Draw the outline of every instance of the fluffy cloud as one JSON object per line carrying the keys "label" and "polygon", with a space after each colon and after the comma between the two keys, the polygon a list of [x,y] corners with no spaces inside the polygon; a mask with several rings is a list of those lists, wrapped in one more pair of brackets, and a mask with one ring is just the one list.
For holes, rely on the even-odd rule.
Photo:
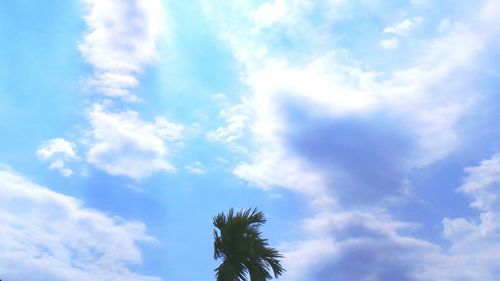
{"label": "fluffy cloud", "polygon": [[415,225],[396,221],[386,214],[376,210],[369,212],[325,212],[305,221],[305,229],[311,238],[283,246],[287,257],[286,262],[291,271],[286,275],[291,280],[308,280],[312,279],[324,281],[335,280],[400,280],[405,281],[428,280],[419,275],[421,271],[431,265],[430,259],[435,255],[439,255],[440,248],[428,242],[403,235],[402,232],[414,229]]}
{"label": "fluffy cloud", "polygon": [[[152,63],[157,57],[157,42],[165,24],[161,0],[131,1],[106,1],[82,0],[86,10],[85,20],[88,30],[79,49],[85,59],[93,68],[93,77],[87,81],[91,89],[110,98],[134,101],[139,99],[130,91],[139,84],[138,76],[148,64]],[[103,104],[114,104],[111,99],[103,103],[95,102],[89,107],[87,116],[90,123],[90,130],[87,134],[88,142],[87,162],[112,175],[126,176],[139,180],[159,171],[173,171],[174,167],[165,159],[169,153],[166,142],[176,140],[181,134],[182,126],[172,123],[161,117],[156,117],[153,122],[144,121],[138,112],[131,110],[121,110],[109,111]]]}
{"label": "fluffy cloud", "polygon": [[[441,263],[439,267],[443,271],[431,270],[433,276],[449,275],[451,277],[440,280],[495,280],[500,272],[500,257],[498,253],[500,249],[500,201],[497,195],[500,187],[500,154],[497,153],[490,158],[482,161],[478,166],[466,168],[465,172],[469,175],[465,178],[463,185],[457,190],[472,199],[470,207],[481,211],[477,218],[443,218],[443,235],[451,244],[449,251],[450,258],[440,260]],[[456,268],[460,268],[459,275],[456,271]]]}
{"label": "fluffy cloud", "polygon": [[[345,64],[342,55],[333,52],[318,58],[302,69],[286,66],[274,66],[251,73],[246,80],[255,94],[253,101],[257,118],[251,127],[257,143],[263,148],[252,157],[251,164],[244,164],[234,170],[236,174],[256,183],[263,183],[264,171],[269,171],[269,166],[281,167],[292,159],[296,164],[287,167],[306,167],[312,165],[320,172],[319,179],[314,183],[327,183],[335,178],[335,186],[347,186],[354,193],[363,194],[352,189],[353,179],[358,182],[353,186],[377,185],[371,189],[379,192],[400,193],[399,189],[404,186],[405,170],[411,166],[428,164],[445,156],[457,146],[457,138],[453,128],[468,104],[459,102],[440,105],[433,95],[421,95],[420,89],[410,82],[400,88],[396,81],[389,83],[377,83],[377,73],[362,70]],[[313,184],[285,181],[293,176],[274,177],[282,182],[269,181],[277,185],[298,189]],[[318,177],[318,172],[309,173],[306,168],[288,169],[289,174],[299,174],[301,179]],[[385,173],[379,173],[372,169],[368,169],[360,163],[378,163],[384,160]],[[365,179],[367,184],[360,184],[358,179]],[[369,170],[379,177],[368,176]],[[381,126],[372,126],[375,120]],[[413,105],[407,107],[407,101]],[[277,163],[270,164],[271,159]],[[413,101],[405,100],[404,96]]]}
{"label": "fluffy cloud", "polygon": [[395,220],[383,209],[372,209],[368,211],[352,211],[322,212],[303,222],[305,233],[308,239],[282,245],[286,258],[287,268],[291,268],[287,276],[290,280],[336,280],[340,279],[359,280],[392,280],[419,281],[442,280],[447,281],[476,280],[495,280],[499,270],[500,258],[498,254],[500,247],[500,203],[496,195],[500,184],[500,158],[498,153],[488,159],[484,160],[477,166],[465,169],[467,176],[458,191],[472,198],[471,207],[481,211],[477,218],[444,218],[442,236],[449,241],[444,247],[421,239],[412,237],[410,233],[422,226]]}
{"label": "fluffy cloud", "polygon": [[284,277],[288,280],[294,281],[305,280],[309,280],[308,277],[309,270],[318,266],[319,261],[327,260],[338,251],[335,241],[330,237],[323,238],[312,238],[308,240],[298,241],[291,243],[282,243],[281,248],[285,257],[283,261],[284,266],[287,270]]}
{"label": "fluffy cloud", "polygon": [[238,166],[234,171],[235,175],[250,182],[256,186],[265,189],[269,189],[273,187],[278,186],[292,189],[309,195],[316,200],[318,204],[331,203],[326,193],[324,180],[321,174],[317,172],[309,165],[303,162],[300,158],[285,154],[282,148],[278,146],[272,146],[253,156],[254,163],[260,163],[256,165],[245,163]]}
{"label": "fluffy cloud", "polygon": [[40,146],[36,153],[40,160],[49,162],[50,164],[49,168],[53,170],[57,170],[63,175],[67,177],[72,175],[73,173],[72,169],[68,168],[66,165],[67,162],[74,161],[79,159],[75,151],[75,144],[61,138],[55,138],[57,139],[52,139],[45,142]]}
{"label": "fluffy cloud", "polygon": [[493,155],[491,159],[483,160],[479,166],[466,168],[465,171],[469,174],[465,181],[464,185],[459,188],[459,191],[470,196],[474,199],[471,206],[480,210],[487,211],[492,209],[499,210],[493,207],[498,203],[498,197],[500,186],[500,153],[497,154]]}
{"label": "fluffy cloud", "polygon": [[[411,183],[407,177],[413,171],[427,168],[432,164],[444,159],[461,146],[459,131],[461,122],[477,105],[477,92],[473,90],[471,74],[481,68],[484,51],[493,49],[500,33],[499,20],[500,4],[496,1],[487,0],[476,3],[477,9],[459,24],[453,24],[432,39],[417,53],[408,58],[404,65],[390,65],[389,70],[378,71],[331,42],[328,28],[311,27],[310,19],[292,9],[294,1],[286,2],[287,14],[273,19],[265,33],[252,13],[235,15],[236,8],[227,18],[213,10],[207,12],[245,70],[241,80],[252,90],[250,99],[256,118],[251,125],[255,147],[247,162],[238,164],[233,173],[254,185],[266,189],[276,186],[288,188],[308,195],[318,215],[306,223],[308,239],[283,244],[290,280],[385,280],[426,281],[493,280],[499,271],[497,264],[498,249],[497,214],[485,209],[477,220],[462,218],[443,220],[443,237],[449,240],[451,246],[441,246],[413,236],[416,225],[399,221],[390,215],[396,198],[411,195]],[[491,206],[496,189],[491,183],[497,177],[480,175],[482,179],[459,189],[474,198],[473,206]],[[419,18],[412,18],[386,28],[385,33],[398,37],[407,35],[423,21]],[[275,47],[269,33],[275,38],[283,38],[301,53],[295,53],[282,46]],[[481,165],[481,170],[495,170],[497,160],[495,156]],[[247,1],[239,1],[235,6],[244,6]],[[473,251],[467,251],[474,245],[482,245]],[[488,253],[484,257],[478,256],[481,251]],[[482,190],[470,194],[471,189]],[[475,253],[469,259],[466,253]]]}
{"label": "fluffy cloud", "polygon": [[372,209],[368,211],[353,211],[323,212],[303,222],[307,239],[281,245],[286,257],[285,261],[288,280],[318,280],[322,281],[337,280],[369,280],[376,281],[389,280],[422,281],[441,280],[445,281],[478,280],[494,280],[500,270],[498,252],[500,248],[498,237],[500,230],[500,217],[498,212],[485,211],[480,214],[477,220],[462,218],[444,218],[443,223],[443,237],[448,240],[448,244],[443,246],[421,239],[413,237],[409,233],[422,226],[415,224],[411,224],[396,220],[380,209]]}
{"label": "fluffy cloud", "polygon": [[[457,191],[473,199],[469,207],[479,210],[480,214],[478,220],[474,221],[463,218],[458,218],[454,219],[446,218],[443,220],[445,237],[454,242],[454,251],[461,250],[464,254],[469,251],[481,252],[490,250],[485,247],[500,248],[500,241],[496,238],[500,232],[500,201],[498,196],[498,192],[500,188],[500,153],[492,155],[491,159],[484,159],[478,166],[465,168],[465,172],[469,174],[465,179],[463,184]],[[481,247],[474,247],[473,244],[482,245]]]}
{"label": "fluffy cloud", "polygon": [[[251,157],[249,163],[243,163],[235,169],[235,174],[261,186],[266,186],[270,183],[298,190],[304,190],[303,177],[298,177],[296,182],[289,181],[293,176],[275,177],[268,173],[269,167],[282,167],[292,159],[298,170],[290,169],[288,174],[299,173],[336,189],[345,185],[347,190],[360,184],[352,180],[367,177],[366,173],[343,160],[342,155],[360,155],[358,163],[367,163],[383,155],[390,155],[391,161],[388,172],[374,180],[385,188],[370,188],[381,192],[376,198],[384,199],[383,193],[390,196],[401,194],[407,187],[405,175],[410,168],[423,167],[444,158],[460,146],[457,125],[466,112],[475,105],[474,94],[463,90],[463,86],[453,82],[470,76],[467,72],[500,30],[489,28],[499,21],[492,16],[492,10],[500,10],[491,0],[479,4],[478,12],[465,23],[455,26],[432,40],[424,50],[413,59],[414,65],[389,72],[378,72],[371,69],[342,50],[329,50],[322,54],[315,48],[303,52],[297,64],[295,55],[288,57],[286,51],[279,54],[274,52],[268,38],[258,31],[250,32],[256,26],[254,21],[232,21],[233,13],[227,19],[232,25],[231,29],[225,28],[223,16],[210,9],[208,15],[214,19],[221,32],[221,37],[228,42],[247,71],[242,79],[252,90],[251,104],[257,119],[251,126],[256,146],[261,148]],[[403,35],[420,22],[420,18],[413,18],[386,29],[387,33]],[[295,37],[306,38],[308,33],[326,32],[312,28],[307,31],[301,30],[290,34],[286,28],[280,27],[277,32],[282,31],[285,37],[293,41]],[[281,23],[296,27],[300,22],[309,28],[310,22],[291,10],[289,14],[294,16],[294,20]],[[326,171],[303,169],[315,163],[331,168]],[[321,153],[314,155],[314,151],[331,151],[323,159],[329,162],[321,162]],[[383,122],[383,126],[368,127],[375,122]],[[360,148],[370,147],[362,153],[358,153]],[[370,145],[379,143],[389,146]],[[267,50],[261,53],[254,50]]]}
{"label": "fluffy cloud", "polygon": [[156,47],[159,36],[165,24],[163,18],[161,0],[153,0],[139,1],[135,0],[129,1],[110,0],[112,1],[81,0],[85,7],[87,12],[85,19],[88,29],[83,42],[79,48],[86,61],[93,67],[94,75],[88,82],[89,86],[94,90],[110,97],[118,97],[131,101],[138,99],[129,91],[139,84],[136,75],[142,71],[144,67],[154,61],[157,55]]}
{"label": "fluffy cloud", "polygon": [[57,193],[30,181],[2,165],[0,169],[0,189],[2,193],[0,200],[0,249],[3,254],[0,258],[0,271],[4,280],[100,280],[105,281],[118,280],[141,281],[161,279],[134,273],[128,266],[141,264],[141,254],[138,243],[155,241],[145,233],[145,226],[139,222],[131,222],[87,208],[77,199]]}
{"label": "fluffy cloud", "polygon": [[107,172],[112,175],[121,175],[130,177],[139,180],[150,175],[155,172],[162,171],[173,171],[174,168],[166,159],[169,153],[167,146],[167,142],[173,142],[179,139],[183,130],[183,126],[172,123],[162,117],[158,117],[152,122],[148,122],[141,119],[138,113],[134,111],[114,112],[109,111],[102,105],[96,104],[88,112],[88,117],[91,127],[89,138],[89,149],[87,155],[87,161],[102,170]]}

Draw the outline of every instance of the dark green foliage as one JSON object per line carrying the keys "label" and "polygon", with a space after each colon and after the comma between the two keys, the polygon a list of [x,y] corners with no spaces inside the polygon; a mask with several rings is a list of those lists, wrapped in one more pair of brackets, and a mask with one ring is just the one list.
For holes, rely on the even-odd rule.
{"label": "dark green foliage", "polygon": [[255,208],[239,211],[235,215],[233,209],[230,209],[227,215],[220,213],[214,217],[213,223],[216,228],[214,231],[214,259],[224,259],[221,265],[215,269],[216,273],[217,281],[265,281],[273,278],[270,273],[271,270],[275,278],[281,275],[285,270],[281,265],[279,259],[284,257],[279,252],[268,245],[267,239],[262,239],[260,228],[266,221],[263,213]]}

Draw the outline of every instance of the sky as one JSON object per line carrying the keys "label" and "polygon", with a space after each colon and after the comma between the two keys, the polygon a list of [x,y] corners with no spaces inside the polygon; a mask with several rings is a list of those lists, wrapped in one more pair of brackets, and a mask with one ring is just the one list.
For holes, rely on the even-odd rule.
{"label": "sky", "polygon": [[4,281],[41,280],[153,281],[215,280],[214,271],[220,261],[213,260],[213,216],[222,211],[257,207],[268,218],[262,233],[284,256],[282,262],[287,272],[279,278],[285,281],[481,281],[496,281],[500,270],[500,2],[495,0],[416,0],[398,1],[366,0],[202,0],[184,1],[162,0],[21,0],[0,2],[0,253],[0,276]]}

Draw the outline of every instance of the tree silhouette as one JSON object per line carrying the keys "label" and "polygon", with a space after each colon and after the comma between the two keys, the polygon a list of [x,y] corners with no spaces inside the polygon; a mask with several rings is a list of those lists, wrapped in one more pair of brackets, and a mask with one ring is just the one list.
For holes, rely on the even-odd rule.
{"label": "tree silhouette", "polygon": [[286,270],[281,266],[279,258],[284,258],[278,251],[268,245],[267,239],[261,238],[261,233],[260,228],[266,221],[264,214],[256,208],[239,211],[235,214],[233,209],[231,208],[226,216],[223,211],[213,218],[214,230],[214,259],[223,259],[223,262],[215,269],[217,281],[264,281],[272,279],[271,271],[276,279]]}

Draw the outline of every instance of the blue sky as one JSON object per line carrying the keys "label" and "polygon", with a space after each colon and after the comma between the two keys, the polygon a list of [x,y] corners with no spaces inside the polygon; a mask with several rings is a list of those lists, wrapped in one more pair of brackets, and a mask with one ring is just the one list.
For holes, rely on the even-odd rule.
{"label": "blue sky", "polygon": [[500,110],[499,85],[500,3],[494,0],[436,1],[428,0],[394,1],[342,0],[208,1],[130,0],[20,1],[0,2],[0,234],[0,275],[3,280],[211,280],[217,263],[212,257],[212,216],[223,210],[259,207],[269,218],[263,233],[285,256],[282,280],[425,281],[495,280],[500,272]]}

